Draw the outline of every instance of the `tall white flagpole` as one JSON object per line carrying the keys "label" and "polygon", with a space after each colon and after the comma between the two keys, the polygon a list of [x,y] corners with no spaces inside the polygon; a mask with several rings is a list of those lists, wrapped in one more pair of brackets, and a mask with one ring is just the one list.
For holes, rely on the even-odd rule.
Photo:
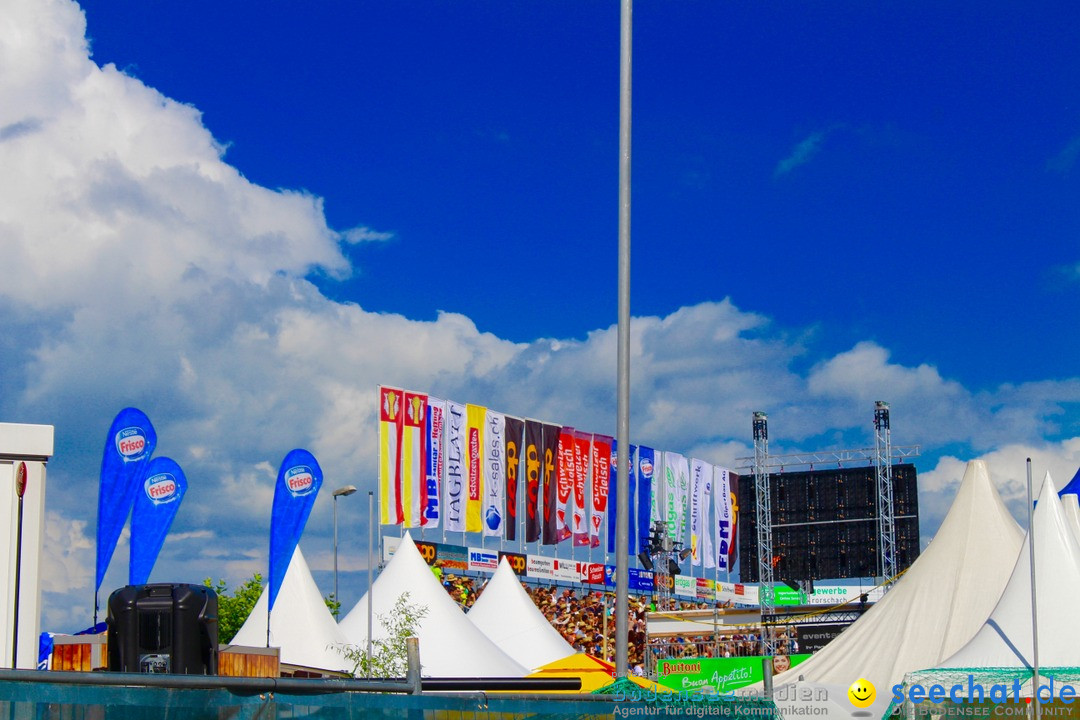
{"label": "tall white flagpole", "polygon": [[616,678],[627,678],[628,590],[629,452],[629,407],[630,313],[631,121],[632,0],[621,0],[620,65],[620,94],[618,290],[617,430],[618,450],[616,526]]}

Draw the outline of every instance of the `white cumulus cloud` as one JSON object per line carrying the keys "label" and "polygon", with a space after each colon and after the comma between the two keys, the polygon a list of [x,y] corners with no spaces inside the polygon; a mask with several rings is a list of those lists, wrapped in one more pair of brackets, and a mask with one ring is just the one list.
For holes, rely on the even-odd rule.
{"label": "white cumulus cloud", "polygon": [[[96,65],[89,55],[82,12],[69,0],[13,0],[0,21],[0,264],[6,270],[0,291],[0,415],[6,421],[55,423],[58,455],[51,463],[46,546],[46,628],[71,631],[88,625],[93,576],[96,476],[105,428],[120,408],[133,404],[147,412],[158,429],[159,451],[183,465],[190,488],[151,580],[195,582],[225,577],[233,586],[265,569],[273,486],[279,464],[290,448],[307,447],[320,459],[328,485],[373,488],[376,463],[376,386],[381,382],[605,434],[615,431],[616,328],[597,328],[583,339],[543,338],[516,343],[483,331],[468,317],[448,312],[426,322],[329,300],[307,278],[312,272],[344,279],[354,271],[342,251],[342,244],[390,239],[360,223],[341,234],[328,227],[320,199],[307,193],[259,187],[231,166],[195,108],[175,102],[113,67]],[[774,451],[817,449],[824,437],[835,443],[869,444],[873,400],[890,400],[894,409],[894,441],[987,454],[997,467],[1012,467],[1012,448],[1039,448],[1062,476],[1076,460],[1076,441],[1055,439],[1065,407],[1080,400],[1077,378],[971,391],[929,365],[910,367],[891,362],[888,350],[868,341],[813,365],[804,332],[775,327],[770,319],[721,299],[633,320],[631,424],[634,440],[729,465],[748,451],[751,412],[766,409],[773,422]],[[367,504],[359,493],[340,502],[344,602],[353,602],[366,556]],[[313,510],[302,545],[324,587],[330,560],[331,500],[325,491]],[[932,533],[959,463],[942,459],[925,477],[924,532]],[[127,582],[125,539],[106,577],[106,590]]]}

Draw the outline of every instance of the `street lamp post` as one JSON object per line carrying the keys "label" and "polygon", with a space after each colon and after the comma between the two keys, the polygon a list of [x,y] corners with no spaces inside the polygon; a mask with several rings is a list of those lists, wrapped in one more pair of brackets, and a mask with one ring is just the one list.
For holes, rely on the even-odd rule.
{"label": "street lamp post", "polygon": [[15,480],[16,492],[18,500],[16,555],[14,589],[14,615],[12,629],[13,644],[11,669],[18,669],[18,639],[21,562],[23,523],[23,501],[27,483],[27,470],[25,462],[20,462],[16,468]]}
{"label": "street lamp post", "polygon": [[367,641],[366,640],[367,663],[365,677],[370,678],[371,674],[371,663],[373,655],[373,642],[372,638],[373,624],[373,572],[374,562],[373,558],[374,550],[374,528],[376,521],[374,513],[374,504],[373,491],[368,491],[369,507],[368,559]]}
{"label": "street lamp post", "polygon": [[334,531],[333,544],[334,566],[334,601],[340,605],[340,597],[338,593],[338,540],[337,501],[338,497],[351,495],[357,491],[356,487],[352,485],[347,485],[333,491],[333,519]]}

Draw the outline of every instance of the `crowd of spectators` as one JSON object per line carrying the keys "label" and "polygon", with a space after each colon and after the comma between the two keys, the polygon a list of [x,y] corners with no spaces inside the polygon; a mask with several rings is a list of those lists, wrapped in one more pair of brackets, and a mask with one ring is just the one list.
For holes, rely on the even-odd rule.
{"label": "crowd of spectators", "polygon": [[[717,637],[707,636],[676,636],[652,638],[651,643],[654,656],[658,658],[729,657],[753,657],[761,654],[759,629],[749,626],[735,628]],[[783,628],[776,637],[776,654],[785,656],[799,652],[793,628]]]}
{"label": "crowd of spectators", "polygon": [[[540,611],[572,648],[599,658],[613,659],[615,652],[614,594],[581,588],[531,586],[523,583],[523,587]],[[721,657],[754,656],[760,653],[758,628],[744,627],[714,638],[702,636],[653,638],[651,644],[654,657]],[[646,630],[645,613],[655,609],[650,598],[632,595],[628,599],[628,663],[634,669],[642,668],[645,661]],[[483,590],[475,578],[444,573],[441,579],[450,596],[466,611]],[[794,633],[785,629],[778,638],[778,654],[795,653]],[[678,602],[679,610],[713,609],[707,602]]]}

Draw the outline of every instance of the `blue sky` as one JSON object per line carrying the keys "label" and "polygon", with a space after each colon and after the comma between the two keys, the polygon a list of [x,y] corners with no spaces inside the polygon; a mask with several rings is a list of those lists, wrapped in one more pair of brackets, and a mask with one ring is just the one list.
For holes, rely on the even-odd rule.
{"label": "blue sky", "polygon": [[[335,485],[373,483],[375,385],[395,384],[600,432],[614,431],[618,111],[618,7],[616,2],[162,3],[16,0],[0,42],[0,232],[0,266],[13,270],[0,288],[0,420],[56,424],[57,456],[49,471],[56,537],[46,541],[57,579],[46,590],[47,620],[76,624],[92,573],[93,508],[73,498],[93,495],[103,433],[119,408],[137,404],[156,422],[162,451],[184,464],[192,488],[161,560],[162,572],[243,580],[264,563],[272,474],[291,447],[310,447]],[[777,453],[868,445],[874,399],[891,401],[895,444],[921,444],[923,538],[932,536],[969,458],[986,457],[1015,511],[1024,456],[1066,481],[1080,464],[1080,381],[1074,325],[1080,311],[1080,14],[1072,4],[763,3],[637,2],[634,15],[633,254],[634,370],[632,432],[634,439],[728,465],[749,450],[751,410],[768,410]],[[329,496],[317,505],[303,547],[320,583],[329,589]],[[343,562],[343,601],[358,600],[365,576],[362,551]],[[366,539],[365,514],[343,501],[346,526]]]}
{"label": "blue sky", "polygon": [[[1076,267],[1080,212],[1076,159],[1080,93],[1076,81],[1077,12],[1069,4],[1014,6],[840,3],[828,6],[640,2],[635,10],[634,101],[634,309],[651,314],[725,295],[786,325],[815,327],[822,352],[840,351],[865,338],[884,343],[904,363],[928,363],[979,387],[1072,374],[1072,344],[1058,321],[1080,309]],[[113,63],[173,98],[197,106],[217,140],[228,144],[226,159],[253,181],[271,187],[302,187],[323,198],[330,227],[366,226],[394,237],[384,244],[362,244],[347,254],[360,270],[349,283],[321,282],[324,293],[372,309],[431,319],[438,309],[465,313],[482,329],[521,342],[540,336],[579,337],[613,318],[617,125],[618,3],[405,2],[401,3],[241,3],[170,6],[99,2],[86,4],[94,60]],[[486,292],[462,292],[451,283],[428,283],[422,293],[408,277],[427,277],[451,267],[483,276]],[[1014,349],[976,368],[968,360],[972,340]],[[491,297],[518,300],[512,313]]]}

